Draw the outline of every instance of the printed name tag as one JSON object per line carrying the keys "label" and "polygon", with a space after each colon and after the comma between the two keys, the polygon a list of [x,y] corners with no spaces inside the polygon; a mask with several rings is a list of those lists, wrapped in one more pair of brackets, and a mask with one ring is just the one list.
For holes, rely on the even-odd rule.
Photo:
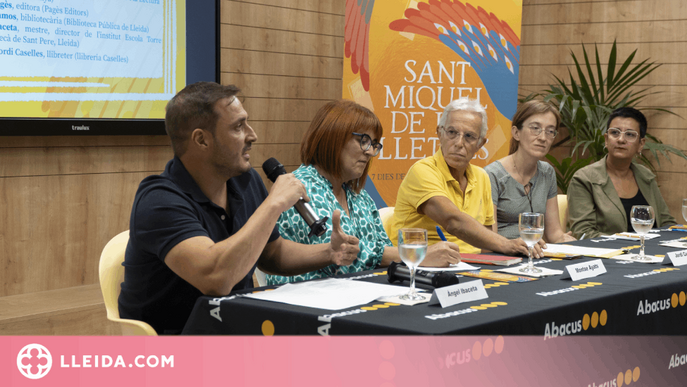
{"label": "printed name tag", "polygon": [[443,308],[457,304],[472,301],[489,298],[484,286],[482,280],[469,281],[470,282],[453,285],[435,289],[431,299],[429,303],[432,304],[439,302]]}
{"label": "printed name tag", "polygon": [[566,269],[568,272],[572,281],[577,281],[583,279],[594,277],[603,274],[607,272],[604,265],[600,259],[590,261],[566,266]]}
{"label": "printed name tag", "polygon": [[685,265],[687,264],[687,250],[681,250],[683,251],[671,252],[667,253],[667,254],[671,261],[674,266],[678,266]]}

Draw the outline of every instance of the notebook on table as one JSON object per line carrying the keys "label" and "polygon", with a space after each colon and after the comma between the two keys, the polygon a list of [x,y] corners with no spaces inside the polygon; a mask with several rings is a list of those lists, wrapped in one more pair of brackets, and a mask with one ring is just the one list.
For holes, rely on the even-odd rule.
{"label": "notebook on table", "polygon": [[523,260],[519,257],[507,256],[490,255],[482,254],[469,254],[461,253],[461,260],[464,262],[479,264],[495,265],[500,266],[508,266],[519,263]]}

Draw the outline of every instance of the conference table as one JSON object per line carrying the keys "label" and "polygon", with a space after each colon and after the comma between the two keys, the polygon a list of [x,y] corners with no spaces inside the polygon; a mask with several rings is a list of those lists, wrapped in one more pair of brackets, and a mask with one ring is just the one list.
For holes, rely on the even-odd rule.
{"label": "conference table", "polygon": [[[660,263],[651,264],[610,259],[601,259],[607,272],[597,277],[573,281],[558,275],[527,282],[508,282],[482,279],[489,298],[445,307],[425,303],[409,306],[376,301],[344,310],[325,310],[241,297],[246,293],[265,291],[276,287],[266,287],[233,293],[226,297],[200,297],[184,329],[184,334],[271,335],[541,335],[544,339],[567,335],[687,335],[687,266],[676,267],[667,259]],[[597,238],[567,243],[575,246],[622,249],[635,253],[639,252],[639,241],[601,240]],[[665,255],[682,249],[660,246],[658,242],[686,237],[686,232],[662,230],[659,238],[646,241],[646,255]],[[535,265],[551,269],[564,270],[567,265],[590,261],[599,258],[582,257],[573,260],[543,258],[535,261]],[[386,268],[342,276],[357,281],[387,282]],[[461,284],[481,279],[465,276],[460,278]],[[399,294],[407,291],[408,281],[399,286]],[[479,265],[484,270],[497,270],[499,266]]]}

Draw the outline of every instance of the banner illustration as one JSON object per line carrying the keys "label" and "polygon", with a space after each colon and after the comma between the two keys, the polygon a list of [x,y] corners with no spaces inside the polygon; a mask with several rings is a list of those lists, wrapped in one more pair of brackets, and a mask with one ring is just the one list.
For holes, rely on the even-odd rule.
{"label": "banner illustration", "polygon": [[485,146],[476,154],[474,164],[482,166],[507,155],[510,136],[510,120],[516,111],[520,52],[521,0],[392,0],[388,1],[360,0],[347,0],[346,11],[343,98],[351,99],[373,110],[384,126],[383,150],[373,162],[366,188],[380,207],[394,205],[398,188],[406,172],[416,161],[434,154],[439,146],[436,130],[437,123],[444,108],[450,101],[462,97],[477,99],[487,110],[489,129]]}

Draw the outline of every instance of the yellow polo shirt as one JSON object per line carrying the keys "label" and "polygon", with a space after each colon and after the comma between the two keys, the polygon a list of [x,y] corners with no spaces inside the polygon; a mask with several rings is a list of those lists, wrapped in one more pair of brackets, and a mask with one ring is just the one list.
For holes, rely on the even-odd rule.
{"label": "yellow polo shirt", "polygon": [[[461,211],[469,215],[485,226],[491,226],[494,222],[494,218],[490,180],[487,173],[481,168],[470,164],[466,170],[467,183],[465,196],[461,190],[458,182],[451,174],[441,150],[433,155],[417,162],[411,167],[399,188],[389,237],[394,245],[398,245],[398,228],[423,228],[427,230],[430,245],[441,241],[435,228],[438,224],[428,216],[419,214],[417,208],[432,197],[441,196],[448,198]],[[458,244],[460,249],[461,253],[479,253],[481,250],[455,237],[442,228],[447,240]]]}

